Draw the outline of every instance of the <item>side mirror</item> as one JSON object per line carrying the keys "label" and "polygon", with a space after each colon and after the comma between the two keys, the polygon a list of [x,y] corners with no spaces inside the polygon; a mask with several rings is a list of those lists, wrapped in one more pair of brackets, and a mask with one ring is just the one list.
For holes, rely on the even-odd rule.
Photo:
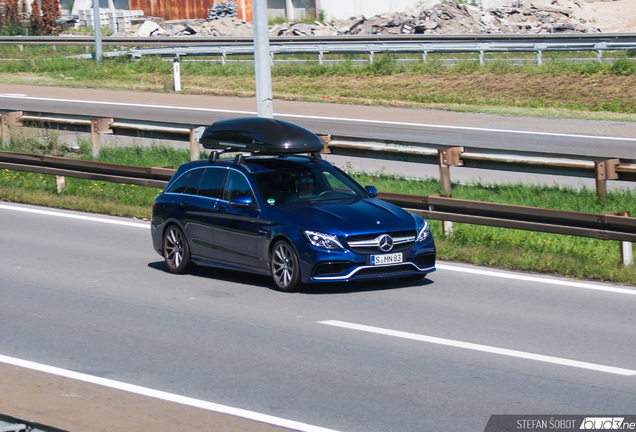
{"label": "side mirror", "polygon": [[366,186],[365,189],[372,197],[377,197],[377,196],[379,193],[378,189],[374,186]]}
{"label": "side mirror", "polygon": [[229,203],[230,208],[240,209],[245,208],[252,208],[253,206],[253,202],[250,196],[241,196],[231,200]]}

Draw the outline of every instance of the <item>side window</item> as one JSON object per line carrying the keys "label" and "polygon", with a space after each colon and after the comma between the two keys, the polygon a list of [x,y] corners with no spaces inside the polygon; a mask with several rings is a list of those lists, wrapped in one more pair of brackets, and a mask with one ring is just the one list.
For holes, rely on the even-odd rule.
{"label": "side window", "polygon": [[190,170],[182,175],[179,179],[177,179],[167,192],[172,193],[184,193],[190,181],[195,173],[201,170]]}
{"label": "side window", "polygon": [[328,172],[324,172],[324,177],[327,182],[332,190],[344,193],[355,195],[355,192],[347,185],[337,178],[332,174]]}
{"label": "side window", "polygon": [[232,199],[243,196],[247,196],[251,197],[254,202],[255,198],[253,193],[250,186],[247,180],[243,175],[238,172],[230,170],[227,183],[224,193],[223,199],[229,201]]}
{"label": "side window", "polygon": [[197,192],[202,175],[204,171],[203,169],[196,169],[198,170],[193,170],[194,172],[192,177],[186,188],[184,193],[193,195],[197,193]]}
{"label": "side window", "polygon": [[227,171],[226,169],[216,168],[207,168],[200,183],[198,195],[213,198],[220,198],[221,196],[224,178]]}

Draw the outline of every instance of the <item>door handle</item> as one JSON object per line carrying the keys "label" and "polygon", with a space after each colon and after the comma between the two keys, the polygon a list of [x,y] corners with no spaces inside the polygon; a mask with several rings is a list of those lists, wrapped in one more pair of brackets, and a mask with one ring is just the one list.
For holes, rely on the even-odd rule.
{"label": "door handle", "polygon": [[189,205],[189,201],[184,201],[179,204],[182,206],[187,206]]}

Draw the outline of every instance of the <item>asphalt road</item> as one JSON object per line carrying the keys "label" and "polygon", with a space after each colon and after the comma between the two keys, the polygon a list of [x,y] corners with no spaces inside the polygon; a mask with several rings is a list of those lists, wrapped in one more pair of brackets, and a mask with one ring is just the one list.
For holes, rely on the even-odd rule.
{"label": "asphalt road", "polygon": [[[203,268],[190,275],[171,275],[151,246],[148,222],[0,203],[0,355],[190,398],[344,432],[429,431],[482,431],[491,414],[633,414],[636,403],[636,358],[634,354],[636,289],[443,263],[424,282],[409,282],[320,285],[295,294],[276,293],[268,278]],[[76,403],[72,397],[65,398],[69,412]],[[30,407],[38,415],[46,417],[43,407]],[[1,379],[0,394],[7,395],[5,379]],[[207,430],[239,430],[211,427]]]}
{"label": "asphalt road", "polygon": [[[636,125],[632,122],[596,121],[561,119],[543,119],[481,114],[350,105],[285,101],[275,100],[274,105],[274,117],[297,123],[317,133],[430,143],[453,146],[485,147],[494,149],[523,150],[563,154],[634,159],[633,147],[636,143]],[[256,114],[256,101],[252,98],[213,97],[194,95],[144,93],[14,85],[0,85],[0,110],[22,110],[181,123],[189,125],[206,125],[218,120]]]}

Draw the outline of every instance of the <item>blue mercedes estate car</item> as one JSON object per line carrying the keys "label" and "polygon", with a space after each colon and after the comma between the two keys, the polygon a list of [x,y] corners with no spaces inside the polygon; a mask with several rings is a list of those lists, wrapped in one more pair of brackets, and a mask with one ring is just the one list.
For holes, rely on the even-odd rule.
{"label": "blue mercedes estate car", "polygon": [[[421,278],[435,270],[436,250],[428,223],[419,216],[376,198],[378,191],[374,186],[362,187],[347,174],[320,157],[323,144],[314,133],[290,123],[266,118],[241,118],[217,122],[207,128],[199,141],[213,151],[209,159],[186,163],[180,167],[152,205],[151,234],[155,250],[164,257],[168,270],[174,273],[186,273],[192,264],[232,269],[271,276],[277,289],[283,291],[296,291],[301,284],[398,277]],[[226,152],[238,153],[234,158],[224,159],[219,156]]]}

